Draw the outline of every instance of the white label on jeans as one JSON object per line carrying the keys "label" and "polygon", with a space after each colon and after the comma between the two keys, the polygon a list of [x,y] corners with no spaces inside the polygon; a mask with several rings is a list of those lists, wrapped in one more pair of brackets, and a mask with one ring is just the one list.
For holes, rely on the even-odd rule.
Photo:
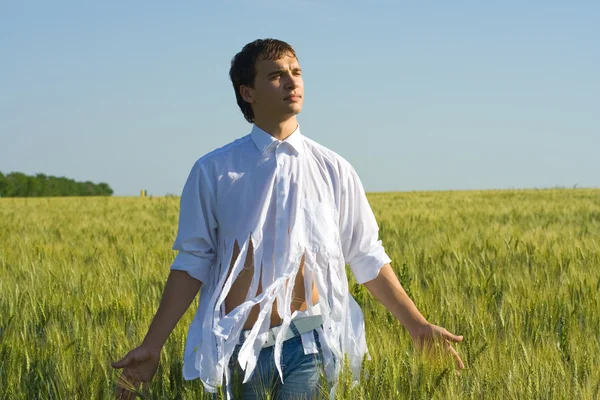
{"label": "white label on jeans", "polygon": [[309,331],[309,332],[301,334],[301,340],[303,345],[304,353],[305,355],[312,354],[316,354],[318,353],[318,349],[314,336],[314,331]]}

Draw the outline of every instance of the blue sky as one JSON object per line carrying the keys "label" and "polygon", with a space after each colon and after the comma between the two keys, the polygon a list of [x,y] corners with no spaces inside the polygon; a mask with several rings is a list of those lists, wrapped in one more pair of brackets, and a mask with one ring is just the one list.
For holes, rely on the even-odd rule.
{"label": "blue sky", "polygon": [[109,183],[117,195],[136,195],[144,188],[154,195],[179,194],[193,162],[204,154],[248,133],[251,128],[238,110],[228,74],[230,60],[248,41],[269,36],[287,41],[297,50],[305,81],[305,104],[299,119],[303,133],[342,155],[355,166],[367,191],[385,191],[600,186],[600,6],[598,2],[477,1],[433,2],[302,0],[291,2],[269,0],[185,2],[58,2],[0,2],[0,171],[48,174]]}

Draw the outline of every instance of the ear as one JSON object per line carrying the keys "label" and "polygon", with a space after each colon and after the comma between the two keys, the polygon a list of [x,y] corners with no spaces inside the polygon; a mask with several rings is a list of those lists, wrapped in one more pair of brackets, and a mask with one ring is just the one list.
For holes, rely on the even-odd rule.
{"label": "ear", "polygon": [[241,85],[239,89],[241,97],[244,98],[242,99],[251,105],[254,101],[253,93],[253,89],[248,86],[244,85]]}

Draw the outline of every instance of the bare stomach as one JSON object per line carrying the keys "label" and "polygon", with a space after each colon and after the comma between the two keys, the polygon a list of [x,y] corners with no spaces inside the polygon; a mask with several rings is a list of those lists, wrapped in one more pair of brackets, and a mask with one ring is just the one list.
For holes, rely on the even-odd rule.
{"label": "bare stomach", "polygon": [[[252,244],[250,241],[248,255],[244,263],[244,267],[233,283],[231,288],[225,299],[225,304],[226,312],[228,313],[244,302],[250,286],[254,272],[254,267],[252,257],[253,251]],[[290,306],[290,312],[292,313],[297,310],[303,311],[307,309],[306,296],[306,289],[304,283],[304,257],[302,257],[299,270],[293,283],[292,298]],[[242,329],[251,329],[256,322],[260,309],[259,304],[252,308]],[[277,300],[275,300],[273,306],[270,317],[271,321],[270,326],[273,327],[281,324],[282,320],[279,316],[277,310]],[[319,300],[319,293],[313,281],[311,290],[312,294],[311,299],[313,305]],[[232,260],[230,267],[231,272],[233,260],[236,260],[239,254],[239,247],[236,241],[234,248]],[[262,285],[259,283],[257,295],[262,292]]]}

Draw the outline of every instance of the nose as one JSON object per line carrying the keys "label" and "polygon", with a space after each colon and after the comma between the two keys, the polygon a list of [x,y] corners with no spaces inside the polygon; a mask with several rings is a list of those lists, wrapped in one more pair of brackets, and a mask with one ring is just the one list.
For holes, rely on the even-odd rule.
{"label": "nose", "polygon": [[292,74],[287,74],[287,77],[285,85],[285,89],[288,90],[292,90],[300,86],[300,83],[301,77],[297,76],[295,76]]}

